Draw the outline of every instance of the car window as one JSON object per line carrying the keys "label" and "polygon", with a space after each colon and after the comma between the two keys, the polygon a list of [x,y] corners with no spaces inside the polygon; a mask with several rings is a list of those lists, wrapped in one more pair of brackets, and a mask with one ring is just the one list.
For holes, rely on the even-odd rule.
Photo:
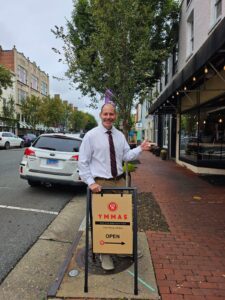
{"label": "car window", "polygon": [[12,134],[8,132],[5,132],[3,135],[3,136],[8,137],[12,137]]}
{"label": "car window", "polygon": [[36,136],[33,134],[27,134],[26,136],[30,138],[34,138]]}
{"label": "car window", "polygon": [[72,139],[65,137],[45,136],[41,136],[33,143],[33,147],[37,148],[53,150],[57,151],[70,152],[78,152],[81,144],[81,141],[76,139]]}

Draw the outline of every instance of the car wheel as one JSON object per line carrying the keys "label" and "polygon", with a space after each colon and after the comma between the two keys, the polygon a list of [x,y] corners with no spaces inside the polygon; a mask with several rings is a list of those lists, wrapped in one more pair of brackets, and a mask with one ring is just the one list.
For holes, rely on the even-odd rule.
{"label": "car wheel", "polygon": [[6,150],[10,149],[10,143],[8,142],[5,143],[5,148]]}
{"label": "car wheel", "polygon": [[20,144],[20,148],[23,148],[24,147],[24,143],[23,140]]}
{"label": "car wheel", "polygon": [[28,184],[32,187],[36,187],[41,185],[41,182],[38,181],[28,180]]}

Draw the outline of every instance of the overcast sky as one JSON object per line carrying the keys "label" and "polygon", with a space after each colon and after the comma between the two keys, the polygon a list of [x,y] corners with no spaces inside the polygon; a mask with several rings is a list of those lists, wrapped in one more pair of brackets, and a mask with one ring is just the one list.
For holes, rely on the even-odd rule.
{"label": "overcast sky", "polygon": [[0,44],[4,50],[11,50],[15,44],[18,51],[22,53],[33,62],[34,60],[41,70],[49,74],[50,86],[50,95],[59,94],[63,100],[67,100],[80,110],[88,112],[94,115],[98,122],[98,110],[92,110],[87,107],[89,103],[89,99],[82,96],[82,94],[75,90],[71,90],[68,80],[60,81],[53,79],[53,76],[60,77],[65,77],[66,66],[58,62],[59,57],[53,52],[52,47],[60,49],[62,45],[62,41],[58,40],[51,31],[55,25],[64,27],[66,23],[66,19],[70,20],[73,7],[73,0],[8,0],[0,2]]}

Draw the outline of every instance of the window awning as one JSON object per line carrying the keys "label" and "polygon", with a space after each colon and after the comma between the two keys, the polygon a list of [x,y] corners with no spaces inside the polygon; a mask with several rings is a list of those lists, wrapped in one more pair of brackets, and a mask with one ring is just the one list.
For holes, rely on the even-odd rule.
{"label": "window awning", "polygon": [[19,127],[22,128],[27,128],[25,122],[21,121],[19,121]]}
{"label": "window awning", "polygon": [[163,105],[164,105],[163,109],[166,113],[170,113],[171,109],[171,105],[166,105],[166,101],[174,94],[175,94],[177,90],[180,90],[183,85],[198,72],[209,62],[213,62],[215,65],[225,63],[225,17],[211,34],[202,46],[196,53],[192,58],[180,72],[174,76],[174,78],[165,90],[162,92],[158,98],[152,105],[149,109],[149,114],[152,114]]}
{"label": "window awning", "polygon": [[32,129],[32,126],[23,121],[19,121],[19,127],[25,129]]}

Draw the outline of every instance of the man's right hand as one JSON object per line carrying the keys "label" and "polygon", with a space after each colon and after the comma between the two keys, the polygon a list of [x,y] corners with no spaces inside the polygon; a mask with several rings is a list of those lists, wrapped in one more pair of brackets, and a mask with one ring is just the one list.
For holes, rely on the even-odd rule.
{"label": "man's right hand", "polygon": [[89,186],[89,187],[93,193],[96,193],[101,192],[101,188],[102,188],[99,184],[95,183],[94,183]]}

